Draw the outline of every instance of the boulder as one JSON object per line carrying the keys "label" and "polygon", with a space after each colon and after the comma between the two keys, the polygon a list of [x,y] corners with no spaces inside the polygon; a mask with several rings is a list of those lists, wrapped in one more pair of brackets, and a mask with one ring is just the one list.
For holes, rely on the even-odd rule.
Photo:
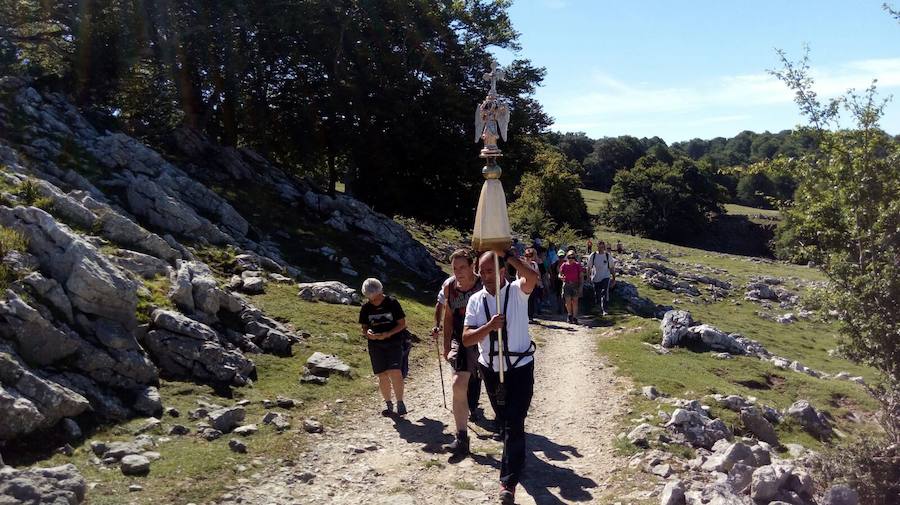
{"label": "boulder", "polygon": [[839,484],[832,486],[826,491],[820,505],[859,505],[859,495],[855,490],[846,485]]}
{"label": "boulder", "polygon": [[67,464],[61,466],[46,468],[34,468],[19,470],[8,466],[0,468],[0,503],[9,504],[27,504],[72,505],[80,504],[84,502],[86,491],[86,481],[73,464]]}
{"label": "boulder", "polygon": [[658,428],[646,423],[642,423],[630,431],[627,435],[628,441],[637,446],[645,448],[649,447],[649,443],[653,434],[661,430]]}
{"label": "boulder", "polygon": [[137,391],[134,402],[133,407],[136,412],[149,416],[153,416],[157,417],[161,415],[163,410],[162,404],[159,392],[157,388],[153,386],[147,386]]}
{"label": "boulder", "polygon": [[334,355],[326,355],[320,352],[315,352],[306,360],[306,367],[312,375],[323,377],[328,377],[332,374],[338,374],[347,377],[351,377],[352,373],[350,367]]}
{"label": "boulder", "polygon": [[5,413],[0,418],[0,440],[10,440],[41,429],[49,428],[64,418],[77,416],[90,408],[90,404],[85,397],[70,389],[55,382],[37,376],[24,366],[11,351],[0,346],[0,412]]}
{"label": "boulder", "polygon": [[689,312],[681,310],[672,310],[666,312],[660,325],[662,332],[662,340],[661,344],[663,347],[670,348],[678,345],[681,340],[688,332],[689,327],[693,326],[693,320]]}
{"label": "boulder", "polygon": [[660,495],[660,505],[686,505],[684,484],[680,481],[671,481],[666,484]]}
{"label": "boulder", "polygon": [[833,434],[833,430],[829,421],[826,416],[812,407],[808,401],[804,400],[799,400],[793,404],[786,410],[785,414],[796,421],[807,431],[814,436],[820,439],[830,438]]}
{"label": "boulder", "polygon": [[666,428],[683,438],[686,442],[696,447],[711,448],[717,441],[730,438],[732,435],[730,431],[720,419],[713,420],[695,411],[679,408],[674,411],[670,419],[666,424]]}
{"label": "boulder", "polygon": [[746,354],[746,349],[734,337],[710,325],[702,324],[689,328],[689,333],[694,335],[693,339],[698,340],[707,346],[715,350],[728,352],[732,354]]}
{"label": "boulder", "polygon": [[25,361],[32,365],[39,366],[47,366],[75,354],[85,342],[75,333],[63,325],[57,327],[52,321],[45,318],[38,310],[14,293],[8,291],[7,299],[0,301],[0,323],[0,335],[16,343],[20,354]]}
{"label": "boulder", "polygon": [[241,290],[249,294],[259,294],[265,292],[265,282],[264,278],[260,277],[250,277],[246,279],[243,279]]}
{"label": "boulder", "polygon": [[791,476],[791,468],[783,465],[767,465],[758,468],[753,472],[750,493],[751,497],[758,502],[769,501],[774,499],[786,485]]}
{"label": "boulder", "polygon": [[742,463],[736,463],[728,472],[726,482],[735,493],[741,494],[752,484],[752,476],[755,470],[755,467]]}
{"label": "boulder", "polygon": [[247,453],[247,447],[245,443],[238,439],[231,439],[228,444],[229,448],[234,452],[243,454]]}
{"label": "boulder", "polygon": [[150,461],[146,456],[133,454],[125,456],[121,459],[120,466],[121,472],[125,475],[146,475],[150,469]]}
{"label": "boulder", "polygon": [[759,409],[751,406],[741,409],[740,414],[740,419],[745,429],[752,433],[758,439],[774,446],[779,446],[778,438],[775,430],[771,423],[763,416]]}
{"label": "boulder", "polygon": [[245,409],[242,407],[231,407],[214,410],[208,414],[208,418],[212,427],[224,433],[230,432],[244,420],[245,416]]}
{"label": "boulder", "polygon": [[361,297],[355,290],[340,282],[336,281],[326,281],[324,282],[302,283],[298,285],[299,290],[298,295],[301,299],[309,301],[321,301],[332,304],[357,305],[361,305]]}
{"label": "boulder", "polygon": [[324,432],[324,426],[319,422],[315,420],[311,419],[305,419],[303,422],[303,429],[308,433],[320,433]]}
{"label": "boulder", "polygon": [[240,385],[248,384],[255,374],[255,365],[237,350],[224,348],[218,340],[204,340],[199,337],[215,331],[197,322],[200,327],[191,325],[191,335],[180,334],[164,329],[151,330],[143,339],[144,346],[166,375],[176,378],[187,378],[207,382]]}

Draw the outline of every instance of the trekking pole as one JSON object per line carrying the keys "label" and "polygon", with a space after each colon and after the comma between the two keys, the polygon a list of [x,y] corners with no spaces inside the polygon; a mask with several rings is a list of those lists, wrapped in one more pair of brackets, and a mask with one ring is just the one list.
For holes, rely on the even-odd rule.
{"label": "trekking pole", "polygon": [[[440,380],[442,392],[444,409],[447,409],[446,395],[442,365],[443,358],[437,338],[435,338],[435,342],[439,368]],[[438,333],[443,339],[443,327],[445,304],[441,304],[439,312],[439,322],[438,326],[439,331]]]}

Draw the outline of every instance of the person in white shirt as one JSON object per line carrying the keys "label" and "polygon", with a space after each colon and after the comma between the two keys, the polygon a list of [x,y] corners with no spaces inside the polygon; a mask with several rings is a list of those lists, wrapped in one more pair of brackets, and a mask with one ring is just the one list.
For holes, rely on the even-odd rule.
{"label": "person in white shirt", "polygon": [[[463,345],[478,345],[480,370],[503,440],[503,452],[500,471],[500,502],[513,505],[515,489],[519,483],[526,456],[524,425],[533,394],[534,378],[534,345],[529,334],[528,317],[528,300],[538,281],[539,273],[519,258],[515,249],[510,249],[501,260],[499,272],[495,268],[493,252],[483,253],[479,259],[479,271],[484,288],[469,298],[464,322]],[[517,270],[520,277],[511,283],[506,281],[506,263]],[[499,294],[501,313],[497,314],[496,283],[498,275],[501,280]],[[498,332],[501,328],[504,347],[503,363],[500,359]],[[504,373],[504,382],[501,388],[498,376],[502,365]]]}
{"label": "person in white shirt", "polygon": [[600,307],[602,315],[607,315],[607,311],[609,300],[609,292],[615,283],[615,269],[616,261],[606,249],[606,245],[604,241],[598,241],[597,252],[592,252],[588,259],[588,267],[595,294],[595,299]]}

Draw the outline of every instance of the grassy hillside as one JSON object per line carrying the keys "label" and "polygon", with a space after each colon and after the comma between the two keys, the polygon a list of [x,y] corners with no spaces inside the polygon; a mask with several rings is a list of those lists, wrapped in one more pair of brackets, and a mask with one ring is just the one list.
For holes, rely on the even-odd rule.
{"label": "grassy hillside", "polygon": [[[753,218],[768,218],[777,219],[779,216],[779,211],[771,209],[763,209],[728,203],[724,205],[727,215],[746,216]],[[580,190],[588,209],[588,212],[592,215],[599,215],[604,206],[610,197],[609,193],[582,188]]]}
{"label": "grassy hillside", "polygon": [[[858,436],[874,428],[870,424],[856,422],[851,410],[865,418],[876,409],[876,405],[861,385],[845,381],[815,378],[799,372],[781,369],[755,358],[739,357],[728,360],[716,359],[712,353],[679,348],[666,355],[661,355],[645,344],[658,344],[662,338],[658,320],[643,318],[628,314],[619,306],[606,321],[614,338],[602,338],[599,347],[619,369],[639,386],[654,385],[664,394],[694,400],[715,393],[757,397],[763,403],[782,409],[801,399],[808,399],[816,408],[826,410],[834,417],[838,428],[849,436]],[[638,278],[620,277],[638,286],[641,295],[659,303],[690,311],[695,319],[717,327],[726,332],[736,332],[761,342],[770,352],[801,363],[813,369],[833,374],[843,371],[862,376],[870,381],[876,377],[873,370],[831,355],[828,351],[834,349],[839,335],[837,325],[817,318],[785,324],[756,315],[761,311],[780,315],[789,311],[776,306],[770,312],[753,302],[744,300],[744,286],[752,276],[773,276],[785,279],[787,288],[797,291],[800,283],[823,280],[821,273],[811,268],[768,261],[762,262],[747,258],[682,247],[607,231],[596,236],[609,241],[621,240],[627,251],[659,251],[671,260],[666,265],[679,271],[696,264],[726,270],[729,274],[712,274],[736,285],[729,298],[714,302],[649,287]],[[811,447],[820,447],[821,443],[787,422],[777,427],[783,443],[798,442]],[[655,415],[659,405],[637,394],[633,399],[635,412]],[[731,424],[737,423],[737,415],[730,411],[714,407],[715,413]]]}

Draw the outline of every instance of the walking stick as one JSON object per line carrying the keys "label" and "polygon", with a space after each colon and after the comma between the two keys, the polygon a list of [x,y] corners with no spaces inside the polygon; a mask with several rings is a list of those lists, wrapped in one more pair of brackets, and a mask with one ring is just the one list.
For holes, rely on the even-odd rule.
{"label": "walking stick", "polygon": [[[437,338],[435,338],[435,342],[438,360],[440,378],[443,400],[443,405],[445,409],[447,409],[446,394],[442,369],[442,364],[443,358]],[[439,312],[439,333],[443,339],[444,314],[445,304],[441,304]]]}

